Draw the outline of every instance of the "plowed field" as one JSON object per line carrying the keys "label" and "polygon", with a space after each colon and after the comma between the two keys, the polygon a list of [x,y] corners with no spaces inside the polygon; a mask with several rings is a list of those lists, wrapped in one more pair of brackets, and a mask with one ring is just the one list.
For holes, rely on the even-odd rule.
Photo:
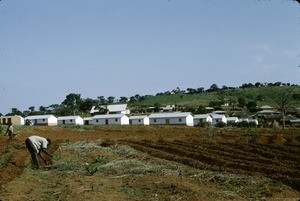
{"label": "plowed field", "polygon": [[[78,127],[74,126],[66,127],[30,127],[25,126],[14,128],[19,136],[9,144],[6,136],[0,135],[0,191],[0,200],[11,200],[4,192],[8,192],[10,183],[14,181],[23,174],[25,170],[32,169],[30,156],[24,144],[24,140],[31,135],[38,135],[49,138],[53,141],[53,145],[49,148],[51,153],[56,153],[55,151],[65,142],[108,140],[114,144],[127,145],[152,157],[184,165],[191,168],[199,170],[204,170],[221,173],[239,174],[260,177],[265,177],[284,184],[291,188],[289,194],[295,197],[299,196],[300,188],[300,129],[294,129],[285,130],[253,129],[246,130],[238,129],[213,129],[215,128],[202,129],[191,127],[153,126],[141,127],[143,126],[124,126],[126,127],[112,126],[96,127],[90,126]],[[185,195],[185,199],[194,198],[190,192],[191,195]],[[274,191],[269,197],[275,196]],[[15,188],[25,188],[20,185]],[[223,196],[220,200],[226,200]],[[147,190],[152,193],[153,189]],[[171,199],[161,199],[164,200],[173,200]],[[159,186],[155,187],[161,190]]]}
{"label": "plowed field", "polygon": [[194,141],[180,141],[168,142],[163,140],[155,141],[144,140],[140,141],[127,140],[123,142],[132,147],[147,153],[153,156],[182,163],[196,168],[217,171],[223,171],[242,174],[259,174],[282,182],[300,191],[300,152],[299,147],[291,146],[287,145],[283,146],[270,145],[266,146],[257,144],[217,143]]}

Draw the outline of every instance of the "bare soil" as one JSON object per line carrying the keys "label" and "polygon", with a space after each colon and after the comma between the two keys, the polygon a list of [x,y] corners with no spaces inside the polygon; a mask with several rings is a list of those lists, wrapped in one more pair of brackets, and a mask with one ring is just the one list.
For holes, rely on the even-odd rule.
{"label": "bare soil", "polygon": [[[204,129],[192,127],[170,126],[110,126],[96,127],[92,126],[46,127],[38,126],[30,127],[25,126],[15,128],[19,136],[11,142],[7,141],[7,136],[0,135],[0,200],[144,200],[296,200],[300,199],[300,129],[281,130],[259,129],[227,129],[208,128]],[[49,148],[50,152],[54,154],[51,165],[45,165],[41,170],[37,170],[32,166],[30,156],[24,144],[25,139],[32,135],[37,135],[52,139],[53,144]]]}

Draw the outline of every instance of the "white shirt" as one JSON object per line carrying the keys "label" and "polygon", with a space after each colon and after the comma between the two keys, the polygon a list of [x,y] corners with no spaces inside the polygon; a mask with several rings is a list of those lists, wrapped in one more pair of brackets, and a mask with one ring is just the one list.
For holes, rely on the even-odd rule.
{"label": "white shirt", "polygon": [[33,144],[35,149],[36,149],[37,153],[39,153],[39,151],[42,147],[43,148],[47,149],[48,142],[46,138],[41,137],[37,136],[30,136],[29,138],[32,143]]}

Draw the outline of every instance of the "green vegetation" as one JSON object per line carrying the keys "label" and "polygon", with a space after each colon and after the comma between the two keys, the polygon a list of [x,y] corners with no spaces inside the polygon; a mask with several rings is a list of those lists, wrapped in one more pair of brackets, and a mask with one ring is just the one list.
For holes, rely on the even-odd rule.
{"label": "green vegetation", "polygon": [[2,165],[6,164],[9,159],[13,153],[14,152],[8,149],[4,149],[3,151],[2,149],[2,154],[0,158],[0,167],[1,169]]}
{"label": "green vegetation", "polygon": [[182,90],[178,87],[170,91],[159,93],[155,95],[141,95],[137,94],[130,97],[126,97],[122,96],[118,99],[112,96],[105,97],[103,96],[98,96],[97,99],[87,98],[82,98],[80,94],[71,93],[67,95],[64,101],[59,104],[53,104],[49,106],[40,106],[38,112],[34,106],[29,107],[28,110],[22,112],[15,108],[7,115],[19,115],[26,116],[30,115],[51,114],[58,116],[79,115],[84,116],[88,116],[92,107],[95,106],[104,114],[107,110],[98,106],[102,105],[127,103],[134,113],[147,113],[148,107],[153,107],[155,112],[160,106],[175,105],[177,111],[187,111],[195,113],[200,113],[200,108],[203,112],[203,106],[208,106],[212,107],[216,110],[222,109],[231,110],[240,109],[247,110],[250,112],[256,112],[257,108],[263,105],[270,105],[284,112],[287,108],[294,107],[300,107],[300,87],[297,85],[292,85],[289,83],[283,83],[279,82],[273,83],[260,83],[258,82],[254,84],[250,83],[243,84],[238,87],[232,87],[222,86],[220,89],[216,84],[212,84],[210,88],[205,90],[203,87],[193,88],[187,88],[186,90]]}
{"label": "green vegetation", "polygon": [[[43,192],[43,196],[55,200],[67,198],[68,194],[65,192],[72,192],[73,188],[80,189],[85,189],[90,193],[94,193],[114,188],[114,190],[132,198],[142,200],[157,193],[157,196],[163,196],[157,190],[157,185],[165,193],[170,196],[178,195],[182,192],[194,194],[199,196],[204,194],[209,197],[237,199],[242,197],[255,200],[262,200],[269,196],[282,191],[287,188],[280,183],[264,177],[259,177],[237,174],[232,174],[224,172],[216,172],[196,169],[173,162],[151,157],[128,146],[124,145],[117,145],[110,147],[99,147],[96,142],[79,142],[64,144],[62,145],[64,152],[62,158],[54,157],[53,164],[47,171],[32,171],[29,169],[25,172],[30,175],[35,174],[36,182],[40,182],[40,188]],[[209,185],[214,184],[220,189],[217,192],[192,190],[178,183],[174,183],[175,178],[189,182],[196,186],[205,184]],[[51,177],[52,185],[42,182],[45,177]],[[116,183],[121,185],[114,186],[106,182],[116,181]],[[79,152],[78,147],[81,147],[80,152],[81,157],[77,157]],[[90,153],[96,153],[94,157],[90,158]],[[246,133],[245,136],[254,136],[250,133]],[[91,177],[85,177],[87,173]],[[155,179],[163,177],[163,180]],[[153,182],[152,176],[156,182]],[[63,189],[58,192],[57,189]]]}
{"label": "green vegetation", "polygon": [[255,104],[258,108],[263,105],[268,105],[280,108],[279,107],[276,101],[279,97],[274,100],[274,95],[279,94],[281,90],[286,91],[287,89],[292,90],[292,95],[291,93],[289,97],[291,102],[294,107],[300,107],[300,100],[299,96],[300,92],[300,86],[264,86],[266,87],[241,88],[222,90],[215,91],[211,92],[203,92],[195,94],[161,94],[154,96],[148,96],[142,101],[131,102],[131,106],[140,107],[154,106],[155,103],[160,103],[160,105],[169,105],[186,106],[191,107],[197,109],[200,105],[209,106],[217,106],[219,101],[221,107],[225,102],[228,103],[228,107],[232,109],[239,107],[243,109],[248,105],[249,109],[252,109]]}

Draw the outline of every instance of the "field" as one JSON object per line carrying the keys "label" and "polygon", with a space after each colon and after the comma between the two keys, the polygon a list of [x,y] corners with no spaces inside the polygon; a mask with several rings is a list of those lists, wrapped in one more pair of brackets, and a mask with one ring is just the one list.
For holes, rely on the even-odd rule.
{"label": "field", "polygon": [[[213,128],[202,128],[174,126],[104,126],[100,127],[88,126],[68,126],[62,127],[22,126],[14,129],[20,135],[9,144],[6,136],[0,134],[0,197],[0,201],[13,200],[273,200],[299,200],[300,196],[300,129],[281,130],[257,129],[244,130],[232,128],[221,129]],[[31,162],[30,156],[24,144],[24,140],[31,135],[38,135],[53,139],[53,144],[48,148],[54,156],[51,160],[51,164],[43,165],[42,169],[36,171]]]}

